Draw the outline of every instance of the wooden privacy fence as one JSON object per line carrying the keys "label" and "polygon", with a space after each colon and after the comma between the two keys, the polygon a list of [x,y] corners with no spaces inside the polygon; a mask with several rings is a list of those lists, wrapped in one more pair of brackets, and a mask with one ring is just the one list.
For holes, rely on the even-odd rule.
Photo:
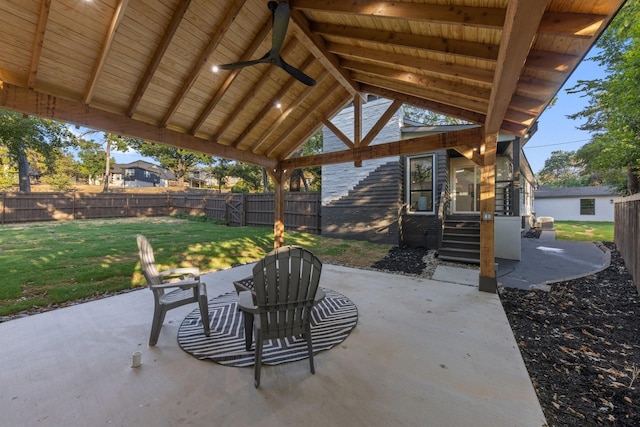
{"label": "wooden privacy fence", "polygon": [[614,227],[614,239],[618,250],[621,254],[627,268],[631,273],[639,293],[640,291],[640,222],[640,193],[632,196],[623,198],[615,203],[614,218],[615,223]]}
{"label": "wooden privacy fence", "polygon": [[[0,193],[0,224],[42,221],[53,221],[83,219],[163,216],[175,214],[204,215],[209,218],[225,221],[232,226],[274,226],[274,193],[246,194],[215,194],[175,193],[155,194],[131,193]],[[319,193],[285,193],[285,228],[317,234],[321,232],[321,205]]]}

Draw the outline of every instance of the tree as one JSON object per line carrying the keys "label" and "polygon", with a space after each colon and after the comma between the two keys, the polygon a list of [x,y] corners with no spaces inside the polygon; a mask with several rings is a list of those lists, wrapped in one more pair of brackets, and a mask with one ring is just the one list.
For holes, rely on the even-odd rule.
{"label": "tree", "polygon": [[259,167],[243,163],[234,163],[230,168],[229,175],[240,178],[245,183],[244,187],[246,187],[251,191],[258,191],[261,189],[262,179],[262,174],[263,170]]}
{"label": "tree", "polygon": [[554,188],[565,187],[572,187],[588,185],[590,180],[589,176],[585,176],[583,172],[584,168],[576,158],[576,153],[573,151],[563,151],[559,150],[552,152],[550,157],[546,160],[543,168],[538,174],[537,179],[540,184],[549,185]]}
{"label": "tree", "polygon": [[580,156],[593,170],[597,170],[607,177],[607,183],[615,185],[615,177],[605,172],[613,170],[626,172],[627,190],[631,194],[639,192],[640,156],[640,87],[638,80],[640,71],[640,0],[628,0],[595,45],[601,50],[592,58],[606,68],[607,76],[602,79],[580,81],[573,87],[567,90],[570,93],[581,93],[589,99],[588,104],[583,110],[567,117],[587,119],[585,123],[577,128],[592,132],[592,141],[584,147]]}
{"label": "tree", "polygon": [[131,147],[137,150],[141,155],[153,158],[162,166],[172,172],[175,176],[181,188],[184,184],[184,179],[189,169],[199,164],[209,164],[211,161],[211,157],[205,154],[195,152],[174,147],[145,142],[138,142],[130,140]]}
{"label": "tree", "polygon": [[218,183],[218,191],[222,193],[222,187],[227,185],[228,180],[232,167],[232,161],[227,159],[219,158],[213,158],[211,167],[206,168],[214,179],[215,178]]}
{"label": "tree", "polygon": [[54,159],[55,149],[71,145],[75,142],[75,137],[64,124],[50,120],[26,116],[22,114],[8,111],[0,110],[0,146],[6,147],[6,153],[11,163],[16,164],[19,176],[19,190],[25,192],[30,192],[29,168],[28,151],[32,150],[42,155],[47,163],[52,166]]}
{"label": "tree", "polygon": [[417,107],[409,105],[403,105],[403,114],[404,118],[415,122],[431,126],[440,125],[446,125],[464,124],[469,123],[463,120],[448,116],[443,115]]}
{"label": "tree", "polygon": [[87,180],[88,184],[93,184],[97,182],[100,177],[102,177],[105,170],[106,158],[106,153],[101,144],[94,141],[80,140],[78,143],[79,147],[77,155],[80,160],[78,168],[79,175]]}

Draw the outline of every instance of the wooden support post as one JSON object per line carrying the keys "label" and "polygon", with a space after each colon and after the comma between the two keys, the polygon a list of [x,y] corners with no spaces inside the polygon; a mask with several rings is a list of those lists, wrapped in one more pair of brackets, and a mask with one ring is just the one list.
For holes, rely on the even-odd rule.
{"label": "wooden support post", "polygon": [[497,134],[485,135],[483,147],[481,149],[481,154],[483,154],[484,164],[481,169],[480,202],[481,219],[480,226],[480,267],[479,290],[485,292],[496,293],[497,289],[497,284],[495,266],[495,244],[494,227],[495,205],[495,183],[497,139]]}
{"label": "wooden support post", "polygon": [[281,248],[284,244],[285,225],[284,210],[284,184],[293,170],[289,171],[279,168],[274,169],[266,169],[270,176],[274,181],[275,185],[274,202],[274,249]]}
{"label": "wooden support post", "polygon": [[[360,147],[362,139],[362,100],[359,96],[355,96],[354,99],[354,138],[353,136],[354,147]],[[362,159],[356,155],[354,158],[354,167],[362,167]]]}

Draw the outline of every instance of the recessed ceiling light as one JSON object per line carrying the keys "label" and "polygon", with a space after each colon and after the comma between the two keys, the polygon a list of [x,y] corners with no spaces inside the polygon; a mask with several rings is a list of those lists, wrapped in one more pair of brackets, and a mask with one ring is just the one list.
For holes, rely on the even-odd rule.
{"label": "recessed ceiling light", "polygon": [[212,66],[212,72],[217,73],[219,71],[219,67],[217,65],[213,65],[215,66]]}

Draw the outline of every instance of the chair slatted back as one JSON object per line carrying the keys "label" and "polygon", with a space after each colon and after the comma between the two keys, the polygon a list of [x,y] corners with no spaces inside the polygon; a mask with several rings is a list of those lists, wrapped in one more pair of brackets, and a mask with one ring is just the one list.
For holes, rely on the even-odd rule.
{"label": "chair slatted back", "polygon": [[139,251],[139,256],[141,264],[141,269],[144,275],[148,285],[151,288],[162,283],[162,281],[156,266],[152,247],[148,240],[143,235],[137,235],[136,238]]}
{"label": "chair slatted back", "polygon": [[292,246],[284,246],[273,251],[255,265],[253,269],[253,274],[258,312],[262,334],[265,339],[283,338],[303,334],[305,325],[310,321],[310,316],[320,279],[322,264],[313,254],[304,248]]}

